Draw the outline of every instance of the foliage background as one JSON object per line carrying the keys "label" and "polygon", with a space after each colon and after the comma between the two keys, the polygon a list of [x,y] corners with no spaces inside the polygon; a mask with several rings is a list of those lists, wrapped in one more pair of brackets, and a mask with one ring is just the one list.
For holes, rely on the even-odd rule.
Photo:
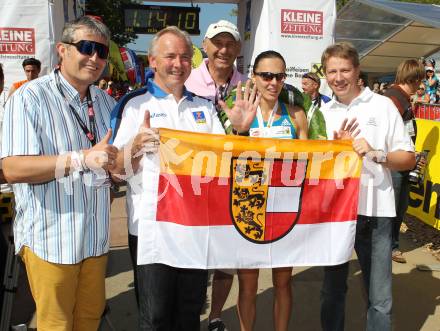
{"label": "foliage background", "polygon": [[112,39],[117,45],[123,46],[137,38],[137,35],[133,32],[124,30],[124,9],[127,5],[134,4],[139,4],[143,2],[139,0],[86,0],[86,14],[100,16],[111,31]]}

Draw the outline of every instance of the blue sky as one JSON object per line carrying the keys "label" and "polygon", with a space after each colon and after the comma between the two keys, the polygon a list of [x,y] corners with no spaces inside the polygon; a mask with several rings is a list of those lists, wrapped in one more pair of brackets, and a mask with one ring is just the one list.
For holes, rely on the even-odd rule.
{"label": "blue sky", "polygon": [[[199,27],[201,34],[200,36],[191,36],[193,43],[197,46],[201,46],[204,34],[208,25],[221,19],[226,19],[236,24],[236,17],[230,16],[230,11],[237,5],[229,4],[220,4],[198,3],[194,0],[193,5],[201,7],[200,16]],[[134,43],[127,44],[127,47],[135,51],[146,51],[149,45],[153,35],[139,35]],[[192,5],[190,1],[188,3],[176,2],[144,2],[144,4],[149,5],[176,6],[184,6],[188,7]]]}

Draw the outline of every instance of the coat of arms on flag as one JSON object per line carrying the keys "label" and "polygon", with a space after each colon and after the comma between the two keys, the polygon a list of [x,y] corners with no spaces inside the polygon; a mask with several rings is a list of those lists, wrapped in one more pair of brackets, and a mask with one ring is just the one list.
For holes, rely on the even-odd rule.
{"label": "coat of arms on flag", "polygon": [[[289,171],[282,172],[283,160],[272,160],[265,165],[264,160],[255,162],[251,160],[245,160],[234,158],[231,164],[232,173],[231,198],[230,206],[234,225],[241,235],[254,243],[268,243],[278,240],[286,235],[294,226],[299,216],[302,191],[305,176],[306,162],[302,161],[289,161]],[[290,180],[291,171],[299,171],[301,178],[295,181]]]}
{"label": "coat of arms on flag", "polygon": [[336,265],[350,260],[356,227],[359,181],[362,161],[352,149],[350,141],[287,140],[206,134],[164,129],[159,129],[161,145],[155,166],[149,165],[148,173],[143,174],[143,180],[157,183],[157,189],[145,189],[142,196],[148,201],[157,201],[157,205],[148,211],[149,216],[139,220],[138,247],[138,264],[159,263],[186,268],[268,268],[290,266]]}

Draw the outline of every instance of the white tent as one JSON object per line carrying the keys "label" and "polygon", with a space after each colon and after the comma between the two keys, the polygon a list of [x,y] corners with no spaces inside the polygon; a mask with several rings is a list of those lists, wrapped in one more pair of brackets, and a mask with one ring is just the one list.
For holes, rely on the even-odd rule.
{"label": "white tent", "polygon": [[440,6],[431,4],[424,4],[400,2],[384,0],[353,0],[340,10],[336,23],[336,41],[350,41],[360,53],[362,70],[369,73],[394,73],[399,63],[405,59],[427,57],[440,50]]}

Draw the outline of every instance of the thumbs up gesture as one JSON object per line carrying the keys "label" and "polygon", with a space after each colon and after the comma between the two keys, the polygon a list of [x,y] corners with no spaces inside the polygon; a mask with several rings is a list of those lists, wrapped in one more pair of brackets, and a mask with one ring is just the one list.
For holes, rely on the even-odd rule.
{"label": "thumbs up gesture", "polygon": [[131,151],[131,158],[140,158],[146,153],[156,153],[160,144],[158,130],[157,128],[150,128],[150,113],[147,109],[144,115],[144,119],[142,124],[140,127],[138,132],[133,141]]}
{"label": "thumbs up gesture", "polygon": [[89,168],[93,170],[101,169],[108,170],[112,168],[115,164],[115,160],[117,156],[118,150],[115,146],[108,144],[112,136],[112,131],[113,130],[109,129],[104,137],[90,149],[84,151],[85,164]]}

